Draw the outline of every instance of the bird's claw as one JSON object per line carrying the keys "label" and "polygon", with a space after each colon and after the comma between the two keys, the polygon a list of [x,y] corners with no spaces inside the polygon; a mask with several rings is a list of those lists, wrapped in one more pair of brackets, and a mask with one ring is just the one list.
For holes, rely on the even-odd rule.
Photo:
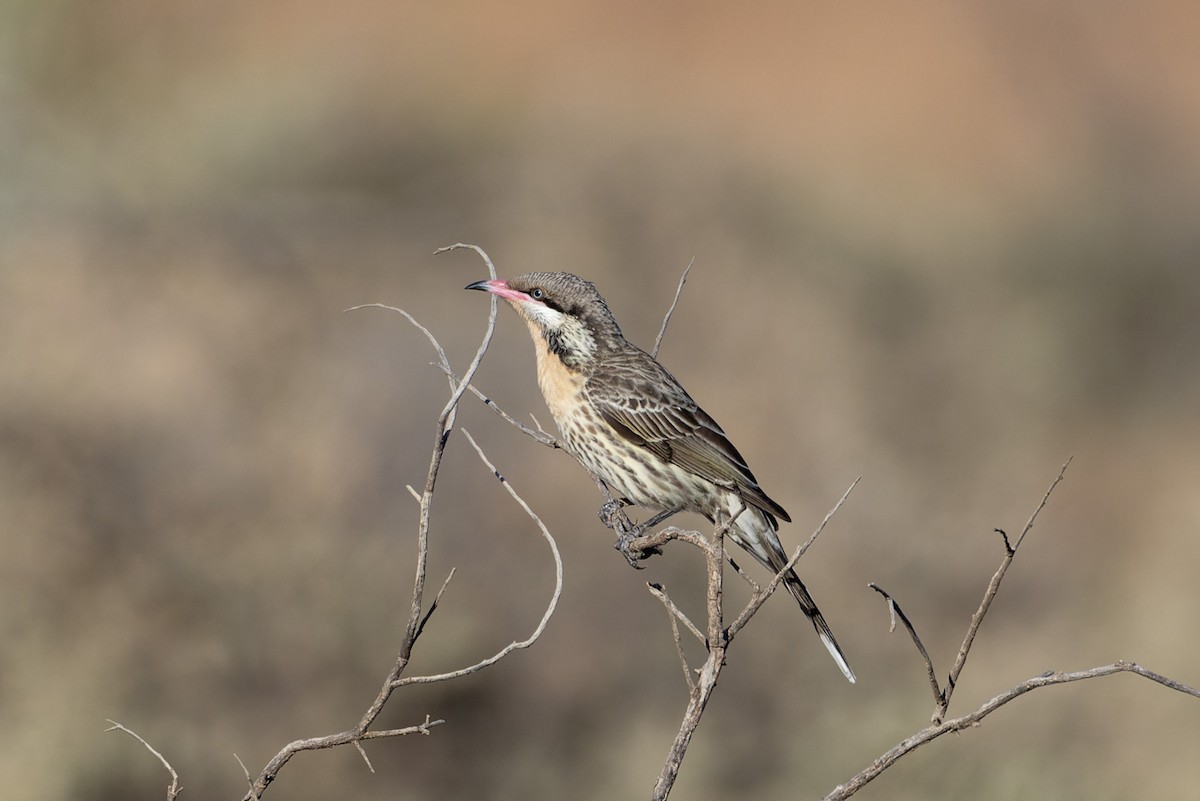
{"label": "bird's claw", "polygon": [[645,568],[639,562],[653,556],[662,554],[661,548],[657,546],[642,548],[634,545],[635,541],[641,537],[640,526],[638,530],[629,534],[619,534],[614,546],[626,559],[630,566],[639,570]]}
{"label": "bird's claw", "polygon": [[635,530],[625,534],[617,534],[617,540],[612,547],[616,548],[634,570],[646,570],[646,566],[637,564],[644,559],[648,559],[652,556],[662,556],[662,549],[657,546],[651,546],[647,548],[641,548],[636,546],[635,542],[640,539],[642,535],[641,526],[635,526]]}
{"label": "bird's claw", "polygon": [[643,551],[633,547],[633,543],[642,533],[642,528],[631,521],[624,511],[625,501],[621,499],[610,499],[599,508],[598,515],[602,523],[617,534],[617,540],[613,547],[622,554],[630,565],[636,569],[642,569],[638,562],[646,557]]}
{"label": "bird's claw", "polygon": [[623,511],[625,503],[622,499],[613,499],[604,503],[598,511],[598,517],[605,526],[620,533],[629,530],[633,525]]}
{"label": "bird's claw", "polygon": [[624,506],[631,504],[627,499],[615,499],[607,502],[601,506],[598,515],[604,525],[617,533],[617,539],[614,546],[626,559],[630,566],[636,569],[644,569],[639,562],[655,555],[661,555],[662,549],[657,546],[643,548],[635,545],[636,541],[661,521],[664,516],[659,515],[643,524],[634,524],[624,512]]}

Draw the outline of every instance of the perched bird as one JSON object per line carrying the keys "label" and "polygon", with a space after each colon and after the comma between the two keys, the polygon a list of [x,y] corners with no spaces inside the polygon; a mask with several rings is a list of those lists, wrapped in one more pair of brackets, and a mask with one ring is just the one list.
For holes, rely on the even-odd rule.
{"label": "perched bird", "polygon": [[[681,509],[701,514],[716,525],[739,513],[727,535],[762,564],[776,573],[789,561],[777,535],[777,519],[792,520],[785,510],[764,493],[745,461],[713,418],[700,408],[675,377],[654,358],[625,339],[608,305],[592,283],[572,274],[538,272],[507,280],[485,280],[469,284],[466,289],[483,290],[507,301],[526,322],[535,345],[539,386],[566,447],[594,477],[601,478],[613,493],[649,510]],[[792,569],[785,574],[785,583],[849,682],[856,678],[810,593]]]}

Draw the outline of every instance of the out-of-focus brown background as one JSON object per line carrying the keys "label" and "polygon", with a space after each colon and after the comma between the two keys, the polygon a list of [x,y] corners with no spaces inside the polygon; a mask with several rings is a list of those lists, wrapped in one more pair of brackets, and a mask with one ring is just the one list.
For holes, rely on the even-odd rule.
{"label": "out-of-focus brown background", "polygon": [[[722,423],[796,523],[782,531],[790,548],[810,531],[856,475],[864,480],[801,567],[861,678],[849,687],[787,599],[773,600],[740,639],[675,788],[679,799],[810,798],[826,792],[928,719],[931,704],[919,660],[866,582],[882,584],[906,605],[943,675],[1002,548],[992,528],[1019,529],[1068,454],[1076,459],[1017,561],[984,629],[955,700],[960,713],[1027,676],[1130,658],[1195,685],[1200,664],[1200,233],[1200,8],[1181,3],[819,4],[618,3],[10,2],[0,10],[0,781],[9,799],[157,798],[167,776],[132,739],[101,732],[111,717],[141,732],[175,763],[189,798],[239,798],[245,787],[235,752],[255,773],[285,741],[342,730],[358,719],[391,664],[410,595],[416,508],[403,485],[422,483],[444,385],[424,338],[394,313],[341,310],[366,301],[402,305],[434,329],[461,368],[485,324],[487,299],[461,288],[486,274],[473,253],[431,254],[456,240],[484,245],[504,274],[564,267],[596,280],[632,339],[649,347],[683,266],[697,260],[660,357]],[[567,564],[565,597],[540,643],[483,675],[397,695],[382,725],[446,718],[431,737],[368,744],[374,776],[351,749],[298,756],[270,792],[286,799],[645,798],[687,700],[664,614],[643,583],[660,580],[685,609],[701,610],[701,561],[682,547],[630,571],[595,518],[596,490],[565,456],[536,447],[471,400],[460,417],[557,535]],[[1027,696],[968,734],[925,748],[863,792],[862,798],[1184,798],[1200,784],[1200,707],[1149,682],[1118,677]],[[423,673],[471,663],[532,630],[552,587],[551,560],[535,530],[456,435],[435,509],[430,581],[459,570],[412,666]],[[478,382],[512,413],[544,415],[525,328],[506,309]]]}

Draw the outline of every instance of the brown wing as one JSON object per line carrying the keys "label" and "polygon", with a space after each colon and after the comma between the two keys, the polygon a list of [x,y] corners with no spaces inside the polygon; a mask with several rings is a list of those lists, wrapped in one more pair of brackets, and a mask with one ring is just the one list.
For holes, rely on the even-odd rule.
{"label": "brown wing", "polygon": [[749,503],[774,516],[790,522],[788,513],[764,493],[745,461],[713,418],[700,408],[671,374],[649,355],[638,349],[607,355],[603,366],[588,381],[584,389],[589,399],[604,420],[626,439],[662,459],[713,483],[736,491]]}

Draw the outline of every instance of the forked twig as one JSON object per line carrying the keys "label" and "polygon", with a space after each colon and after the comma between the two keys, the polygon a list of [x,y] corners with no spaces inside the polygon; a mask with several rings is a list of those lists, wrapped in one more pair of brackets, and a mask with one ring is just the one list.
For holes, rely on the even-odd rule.
{"label": "forked twig", "polygon": [[923,659],[933,695],[935,705],[941,703],[943,696],[936,677],[936,672],[929,654],[910,620],[899,605],[889,593],[873,582],[867,585],[883,596],[886,600],[891,618],[891,623],[889,631],[894,631],[897,616],[908,631],[916,648]]}
{"label": "forked twig", "polygon": [[[510,415],[487,395],[473,385],[468,385],[468,390],[480,400],[490,409],[511,425],[538,443],[554,449],[561,449],[562,445],[558,440],[539,426],[536,430],[528,427]],[[438,365],[444,370],[453,382],[459,380],[447,366]]]}
{"label": "forked twig", "polygon": [[[427,717],[423,723],[404,728],[376,730],[370,728],[395,690],[404,684],[445,680],[481,670],[517,648],[527,647],[540,635],[555,607],[562,583],[561,561],[552,537],[532,511],[505,481],[506,489],[536,522],[549,542],[557,565],[555,594],[548,609],[531,638],[511,645],[500,653],[467,669],[430,677],[417,677],[408,682],[399,680],[409,663],[414,646],[436,609],[453,573],[448,576],[429,608],[424,610],[424,590],[428,557],[431,507],[442,460],[455,423],[459,401],[469,387],[491,342],[497,315],[497,303],[493,296],[488,320],[482,340],[469,366],[460,378],[455,376],[444,350],[433,334],[404,309],[380,304],[366,304],[399,312],[426,336],[438,356],[438,363],[450,382],[451,393],[437,420],[431,457],[423,491],[410,490],[419,503],[417,535],[417,560],[408,620],[397,658],[375,698],[354,728],[331,735],[293,741],[280,750],[264,768],[245,796],[245,801],[259,800],[279,771],[295,754],[305,751],[353,744],[370,768],[370,761],[361,745],[364,740],[418,734],[428,735],[431,728],[445,722]],[[437,252],[467,247],[477,252],[487,265],[491,279],[497,278],[494,266],[485,252],[476,246],[457,244]],[[499,475],[472,439],[472,443],[486,465]]]}
{"label": "forked twig", "polygon": [[[670,526],[660,531],[637,536],[628,543],[629,551],[634,554],[661,547],[672,540],[680,540],[699,548],[705,555],[708,580],[707,593],[708,634],[704,638],[708,655],[698,672],[698,679],[694,682],[688,672],[689,701],[675,739],[672,744],[652,793],[652,801],[664,801],[670,793],[683,760],[725,663],[726,653],[738,631],[748,622],[777,587],[786,573],[814,542],[857,484],[856,480],[827,515],[807,541],[799,548],[784,568],[764,588],[755,590],[747,604],[730,625],[725,627],[723,605],[723,570],[727,557],[724,546],[724,538],[730,527],[747,508],[744,500],[737,512],[717,527],[711,539],[698,532]],[[680,613],[672,613],[673,634],[677,632],[675,617],[687,622],[687,618]],[[698,639],[701,632],[689,623]],[[681,648],[678,644],[681,661],[686,665]],[[665,604],[664,596],[654,592]],[[674,611],[671,603],[667,611]]]}
{"label": "forked twig", "polygon": [[562,592],[563,582],[563,566],[561,556],[554,538],[539,517],[490,461],[471,435],[464,428],[463,433],[484,463],[501,483],[509,494],[536,524],[550,547],[555,563],[555,587],[549,603],[539,623],[531,635],[524,640],[512,642],[493,655],[465,668],[434,675],[399,678],[392,682],[393,689],[413,684],[426,684],[451,680],[475,673],[499,661],[515,650],[528,648],[540,637],[554,612]]}
{"label": "forked twig", "polygon": [[1170,689],[1200,699],[1200,690],[1148,670],[1133,662],[1120,660],[1111,664],[1080,671],[1064,673],[1052,671],[1022,682],[991,699],[969,714],[930,725],[905,739],[873,761],[871,765],[824,797],[823,801],[844,801],[909,753],[946,733],[960,731],[977,726],[990,714],[1016,698],[1038,688],[1107,676],[1122,672],[1132,673],[1160,684]]}
{"label": "forked twig", "polygon": [[704,643],[704,637],[694,625],[669,598],[662,586],[651,582],[647,584],[649,590],[664,606],[667,612],[672,631],[673,640],[685,680],[689,690],[689,695],[695,692],[696,687],[683,648],[678,622],[682,620],[700,641]]}
{"label": "forked twig", "polygon": [[1144,677],[1178,692],[1200,698],[1200,690],[1148,670],[1135,663],[1124,660],[1086,670],[1066,673],[1051,671],[1024,681],[996,696],[968,714],[952,719],[945,718],[950,699],[978,630],[998,590],[1001,580],[1023,541],[1054,490],[1063,478],[1072,459],[1068,459],[1029,518],[1014,544],[1001,529],[1006,555],[989,583],[979,608],[973,616],[944,690],[939,688],[932,662],[912,623],[889,594],[874,584],[869,585],[884,596],[888,603],[894,629],[896,615],[900,617],[924,661],[935,700],[935,709],[930,724],[887,751],[844,784],[837,787],[825,797],[825,801],[841,801],[851,796],[907,754],[948,732],[955,732],[979,725],[982,720],[997,709],[1018,697],[1039,688],[1127,672]]}
{"label": "forked twig", "polygon": [[426,624],[440,604],[441,599],[450,582],[453,578],[456,572],[456,568],[451,568],[446,578],[419,624],[414,635],[414,642],[419,638],[424,629]]}
{"label": "forked twig", "polygon": [[1018,550],[1057,486],[1064,479],[1065,473],[1074,457],[1069,457],[1061,467],[1059,473],[1049,486],[1037,507],[1033,510],[1016,542],[1010,546],[1007,535],[1004,536],[1005,554],[998,569],[990,581],[979,606],[972,618],[955,660],[950,670],[945,687],[941,692],[941,699],[936,705],[931,720],[934,724],[940,723],[945,717],[960,675],[967,659],[977,633],[999,589],[1001,583]]}
{"label": "forked twig", "polygon": [[647,586],[652,594],[662,602],[671,616],[681,621],[702,645],[707,641],[705,636],[699,629],[674,603],[669,597],[660,583],[648,582]]}

